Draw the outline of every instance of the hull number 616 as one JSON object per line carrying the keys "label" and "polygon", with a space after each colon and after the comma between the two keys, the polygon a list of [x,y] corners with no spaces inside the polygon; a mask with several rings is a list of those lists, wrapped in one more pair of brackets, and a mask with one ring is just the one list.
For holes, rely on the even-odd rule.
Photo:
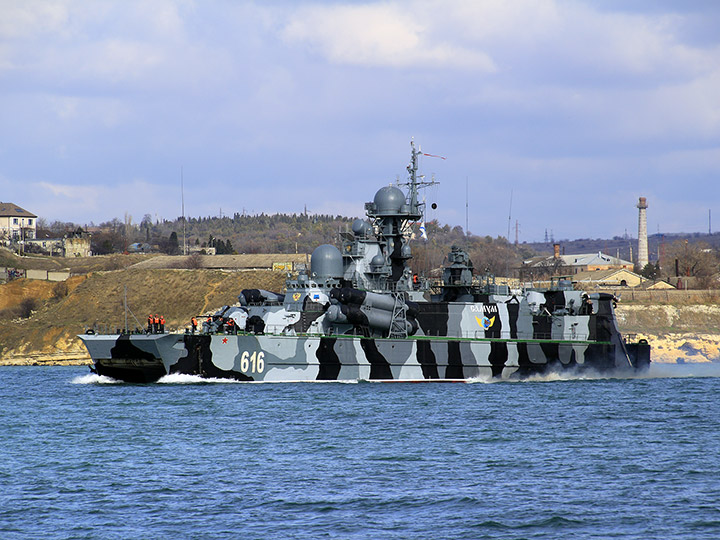
{"label": "hull number 616", "polygon": [[240,366],[242,372],[263,373],[265,365],[264,360],[264,351],[248,353],[248,351],[244,351],[241,356],[240,361],[241,365]]}

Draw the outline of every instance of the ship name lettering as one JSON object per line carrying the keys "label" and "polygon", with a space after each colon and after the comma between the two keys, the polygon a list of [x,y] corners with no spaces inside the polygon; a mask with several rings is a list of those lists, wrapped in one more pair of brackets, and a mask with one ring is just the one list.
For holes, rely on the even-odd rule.
{"label": "ship name lettering", "polygon": [[497,304],[474,304],[469,306],[472,313],[498,313],[498,308]]}

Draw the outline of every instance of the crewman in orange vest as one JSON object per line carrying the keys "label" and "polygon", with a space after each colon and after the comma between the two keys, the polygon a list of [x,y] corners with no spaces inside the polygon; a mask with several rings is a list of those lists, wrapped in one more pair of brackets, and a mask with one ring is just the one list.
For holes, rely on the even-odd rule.
{"label": "crewman in orange vest", "polygon": [[191,319],[192,333],[195,334],[197,329],[197,320],[195,316],[194,315]]}
{"label": "crewman in orange vest", "polygon": [[160,333],[164,333],[165,321],[164,316],[161,315],[160,318],[159,322],[160,324]]}
{"label": "crewman in orange vest", "polygon": [[148,315],[147,322],[147,332],[148,334],[153,332],[153,317],[152,315]]}
{"label": "crewman in orange vest", "polygon": [[227,322],[227,327],[229,335],[230,334],[234,334],[235,332],[234,320],[231,318],[229,318]]}
{"label": "crewman in orange vest", "polygon": [[153,320],[153,333],[158,333],[159,330],[160,320],[159,316],[156,313]]}

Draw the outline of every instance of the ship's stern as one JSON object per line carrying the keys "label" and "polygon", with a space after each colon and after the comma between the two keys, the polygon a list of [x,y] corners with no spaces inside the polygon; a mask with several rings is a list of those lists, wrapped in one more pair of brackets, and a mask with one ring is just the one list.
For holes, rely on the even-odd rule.
{"label": "ship's stern", "polygon": [[643,371],[649,369],[651,361],[651,347],[646,339],[641,339],[636,343],[626,343],[625,346],[631,363],[636,371]]}

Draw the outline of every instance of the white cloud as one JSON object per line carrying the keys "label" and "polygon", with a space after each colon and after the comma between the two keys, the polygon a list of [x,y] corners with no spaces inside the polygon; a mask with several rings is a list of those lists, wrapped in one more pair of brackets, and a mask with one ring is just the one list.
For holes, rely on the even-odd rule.
{"label": "white cloud", "polygon": [[320,6],[300,8],[293,13],[290,21],[283,30],[283,36],[289,43],[304,43],[334,63],[367,66],[404,67],[461,67],[478,69],[487,72],[493,72],[495,67],[491,58],[482,51],[469,49],[433,34],[428,20],[420,20],[415,11],[406,6],[390,3],[364,5]]}
{"label": "white cloud", "polygon": [[73,0],[29,1],[0,7],[0,54],[0,74],[11,78],[15,84],[41,84],[47,89],[64,93],[78,89],[85,94],[89,91],[146,90],[175,84],[175,88],[183,88],[177,83],[183,79],[204,75],[217,66],[216,55],[188,36],[187,29],[193,27],[193,6],[182,1],[168,0],[113,2],[86,2]]}
{"label": "white cloud", "polygon": [[328,5],[320,4],[307,5],[275,16],[288,18],[280,35],[290,45],[303,47],[333,64],[368,67],[391,67],[408,69],[463,70],[474,75],[476,88],[489,80],[485,75],[493,74],[504,82],[549,84],[569,88],[599,86],[636,86],[651,87],[659,82],[676,83],[697,76],[720,65],[720,48],[697,48],[683,42],[680,30],[686,19],[677,14],[636,14],[602,11],[587,2],[548,0],[460,0],[452,2],[437,0],[412,1],[396,0],[388,2],[370,2],[363,4]]}
{"label": "white cloud", "polygon": [[153,43],[114,38],[95,43],[90,50],[77,51],[78,60],[81,64],[78,68],[79,73],[89,78],[96,78],[111,83],[141,79],[148,76],[166,61],[166,52]]}
{"label": "white cloud", "polygon": [[555,0],[516,0],[509,2],[505,0],[459,0],[452,2],[446,2],[442,0],[425,0],[403,8],[414,13],[438,32],[453,39],[467,42],[488,44],[495,43],[512,43],[523,46],[544,41],[556,36],[562,20],[561,11]]}
{"label": "white cloud", "polygon": [[[0,0],[0,156],[9,183],[24,188],[16,202],[68,220],[101,219],[152,211],[174,218],[178,210],[154,210],[168,201],[161,185],[180,164],[203,175],[210,185],[236,185],[237,177],[256,179],[236,191],[199,190],[192,201],[199,207],[244,206],[249,196],[259,211],[297,209],[307,202],[316,210],[353,207],[370,199],[375,188],[403,171],[408,137],[451,156],[441,174],[446,219],[463,214],[462,190],[450,187],[469,174],[498,186],[525,186],[535,202],[543,195],[532,180],[577,186],[582,178],[603,183],[611,193],[643,172],[658,183],[656,199],[673,193],[678,178],[706,190],[716,153],[701,154],[703,166],[689,167],[699,152],[720,146],[720,48],[711,28],[720,11],[656,7],[627,11],[589,0],[409,0],[326,2],[186,2],[181,0],[25,1]],[[484,227],[500,222],[499,231],[471,225],[471,231],[506,234],[507,210],[484,206]],[[563,190],[549,194],[547,204],[572,208],[577,202],[577,191]],[[604,218],[587,215],[583,227],[600,228]],[[140,197],[99,184],[117,181]],[[695,26],[706,29],[702,39],[691,39]],[[47,187],[27,182],[27,178],[49,180]],[[133,184],[126,178],[146,178],[149,185]],[[22,203],[29,196],[37,205]]]}
{"label": "white cloud", "polygon": [[68,10],[65,3],[56,1],[28,0],[20,2],[9,0],[1,0],[0,5],[0,40],[15,39],[57,31],[66,24],[68,17]]}
{"label": "white cloud", "polygon": [[51,221],[57,220],[64,221],[70,219],[77,222],[84,221],[69,216],[82,216],[85,221],[106,221],[122,215],[126,212],[134,216],[141,216],[147,213],[159,214],[174,219],[179,212],[177,202],[168,200],[165,187],[157,184],[152,184],[144,180],[136,179],[110,185],[102,184],[80,186],[40,181],[30,183],[31,192],[26,191],[15,195],[17,200],[24,199],[26,206],[39,216]]}
{"label": "white cloud", "polygon": [[571,8],[565,10],[557,46],[563,49],[558,52],[574,65],[584,65],[621,84],[626,83],[626,77],[646,78],[646,83],[653,84],[657,81],[673,81],[705,71],[713,62],[717,66],[717,59],[712,51],[694,48],[680,42],[676,30],[680,22],[678,15],[651,16],[620,13],[601,13],[586,5],[577,4]]}

